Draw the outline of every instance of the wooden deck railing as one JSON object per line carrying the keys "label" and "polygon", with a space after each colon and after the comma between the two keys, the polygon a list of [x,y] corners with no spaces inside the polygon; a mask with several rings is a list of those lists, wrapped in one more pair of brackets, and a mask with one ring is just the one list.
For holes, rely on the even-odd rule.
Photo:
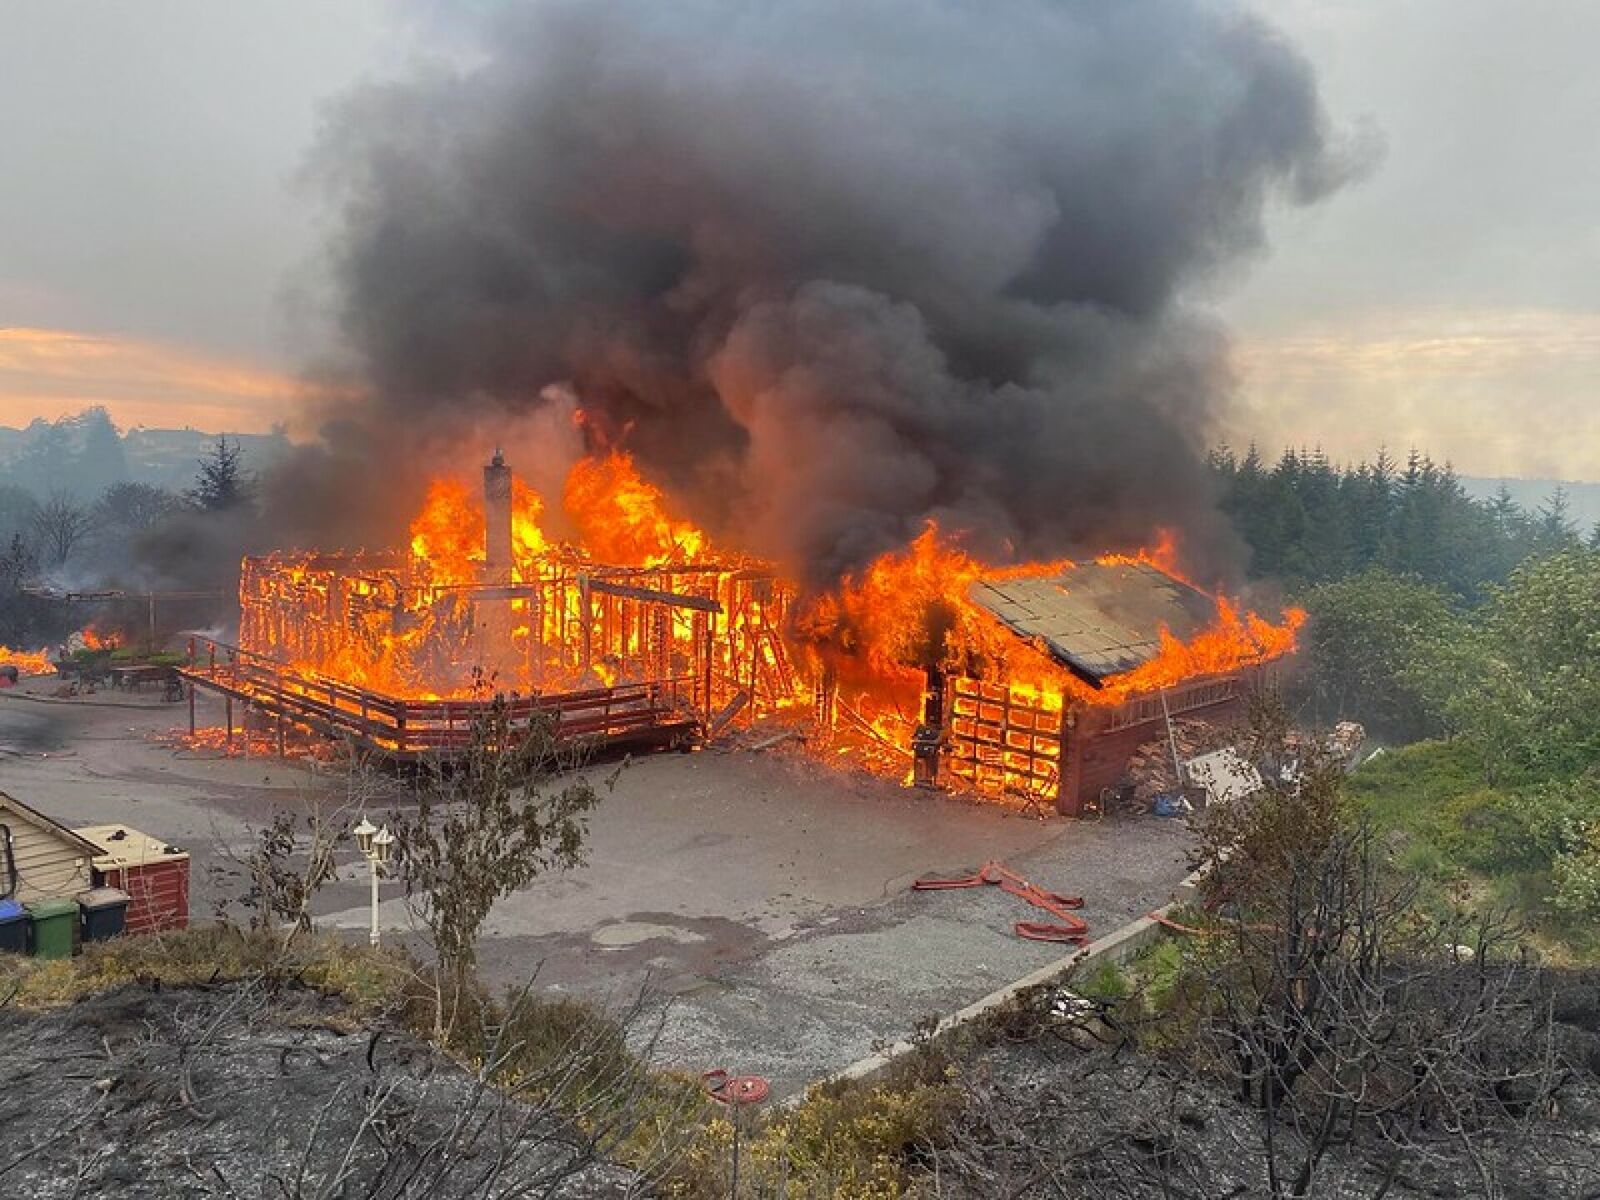
{"label": "wooden deck railing", "polygon": [[[194,685],[226,697],[230,732],[233,702],[333,737],[350,738],[363,747],[401,758],[460,752],[470,744],[475,723],[491,702],[491,698],[412,699],[370,690],[315,673],[303,672],[266,656],[208,638],[197,637],[191,640],[189,661],[180,673]],[[503,699],[513,733],[530,729],[536,722],[549,721],[556,736],[565,739],[619,740],[659,729],[681,734],[699,723],[693,705],[696,680],[684,677],[567,692],[508,696]]]}

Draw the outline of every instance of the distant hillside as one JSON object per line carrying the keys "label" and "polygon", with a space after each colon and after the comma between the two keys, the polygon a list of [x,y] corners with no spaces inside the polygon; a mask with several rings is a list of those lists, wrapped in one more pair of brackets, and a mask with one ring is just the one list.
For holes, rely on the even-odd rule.
{"label": "distant hillside", "polygon": [[[123,432],[114,431],[102,408],[88,410],[52,423],[38,419],[25,428],[0,426],[0,483],[16,483],[38,494],[63,488],[87,500],[111,484],[127,479],[180,491],[192,483],[198,462],[218,434],[194,429],[154,429],[135,427]],[[1460,482],[1471,497],[1489,500],[1503,484],[1520,507],[1533,514],[1560,488],[1567,492],[1571,520],[1585,536],[1600,522],[1600,482],[1462,476]],[[284,432],[265,434],[226,434],[243,448],[247,469],[258,473],[271,465],[290,446]]]}
{"label": "distant hillside", "polygon": [[[215,440],[216,435],[190,429],[176,430],[133,428],[124,436],[123,444],[131,479],[179,490],[193,482],[198,460]],[[237,441],[243,449],[248,469],[258,472],[276,460],[288,446],[287,440],[280,434],[228,434],[230,441]]]}
{"label": "distant hillside", "polygon": [[[38,420],[23,428],[0,427],[0,482],[17,485],[40,497],[60,489],[86,502],[114,483],[130,480],[180,491],[192,483],[200,460],[218,434],[191,429],[149,429],[136,427],[123,432],[116,430],[103,409],[92,408],[54,422]],[[285,452],[289,444],[284,434],[230,434],[226,435],[241,445],[247,470],[262,471]]]}
{"label": "distant hillside", "polygon": [[1600,522],[1600,483],[1593,482],[1506,478],[1462,477],[1461,482],[1470,496],[1481,499],[1492,498],[1503,484],[1515,502],[1530,513],[1544,505],[1558,488],[1567,491],[1570,518],[1585,535]]}

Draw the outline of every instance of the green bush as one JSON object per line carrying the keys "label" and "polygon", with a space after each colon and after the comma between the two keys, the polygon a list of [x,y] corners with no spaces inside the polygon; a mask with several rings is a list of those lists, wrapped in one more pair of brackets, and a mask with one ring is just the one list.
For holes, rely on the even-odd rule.
{"label": "green bush", "polygon": [[110,652],[109,657],[110,661],[118,665],[142,664],[156,666],[176,666],[184,664],[188,657],[182,653],[162,651],[150,651],[143,647],[134,645],[120,647]]}
{"label": "green bush", "polygon": [[1183,971],[1185,962],[1183,946],[1174,938],[1168,937],[1160,941],[1138,960],[1137,968],[1143,981],[1143,993],[1152,1009],[1159,1012],[1169,1007]]}
{"label": "green bush", "polygon": [[1086,999],[1105,1004],[1114,1004],[1128,998],[1133,992],[1132,983],[1117,964],[1104,959],[1096,968],[1083,978],[1073,980],[1073,990]]}
{"label": "green bush", "polygon": [[[902,1057],[874,1081],[842,1081],[814,1086],[798,1104],[770,1111],[758,1119],[746,1116],[741,1146],[740,1196],[785,1195],[796,1197],[829,1197],[838,1200],[896,1200],[914,1194],[915,1167],[922,1149],[944,1140],[961,1100],[949,1058],[939,1046],[929,1043]],[[708,1122],[668,1184],[669,1194],[697,1200],[730,1197],[734,1128],[725,1115]]]}
{"label": "green bush", "polygon": [[1379,831],[1394,839],[1397,865],[1417,876],[1424,888],[1424,898],[1437,908],[1458,903],[1461,884],[1492,902],[1507,905],[1534,929],[1553,937],[1569,953],[1585,956],[1594,940],[1593,919],[1600,916],[1600,775],[1590,774],[1571,779],[1513,786],[1488,786],[1484,753],[1468,740],[1420,743],[1389,753],[1358,770],[1347,783],[1351,797]]}
{"label": "green bush", "polygon": [[1377,831],[1402,834],[1401,865],[1429,877],[1444,878],[1458,874],[1464,859],[1479,863],[1495,854],[1495,836],[1502,823],[1502,796],[1485,785],[1485,769],[1481,753],[1465,741],[1429,741],[1389,752],[1358,769],[1347,782],[1346,790],[1355,807],[1370,819]]}
{"label": "green bush", "polygon": [[[1589,828],[1583,844],[1557,857],[1551,872],[1554,891],[1551,904],[1565,916],[1588,922],[1600,917],[1600,822]],[[1588,924],[1585,931],[1592,934],[1593,926]]]}
{"label": "green bush", "polygon": [[1527,838],[1548,861],[1551,885],[1550,905],[1566,919],[1582,922],[1600,917],[1600,776],[1590,774],[1562,784],[1548,784],[1533,790],[1522,798]]}
{"label": "green bush", "polygon": [[1490,602],[1477,621],[1476,636],[1461,640],[1458,657],[1463,667],[1446,704],[1452,727],[1468,734],[1488,751],[1488,764],[1496,778],[1521,783],[1570,778],[1600,762],[1600,552],[1574,550],[1530,559],[1518,567],[1504,586],[1492,589]]}

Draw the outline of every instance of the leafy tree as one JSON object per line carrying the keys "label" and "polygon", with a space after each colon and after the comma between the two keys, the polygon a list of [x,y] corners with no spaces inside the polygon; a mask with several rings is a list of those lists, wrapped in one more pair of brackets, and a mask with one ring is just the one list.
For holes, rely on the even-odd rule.
{"label": "leafy tree", "polygon": [[127,480],[128,470],[122,442],[105,408],[95,406],[82,411],[73,421],[79,432],[81,445],[76,466],[75,476],[77,493],[85,499],[99,491]]}
{"label": "leafy tree", "polygon": [[38,561],[30,543],[19,533],[13,533],[9,543],[0,555],[0,644],[26,647],[34,634],[37,602],[22,593],[21,588],[37,571]]}
{"label": "leafy tree", "polygon": [[31,536],[39,504],[31,492],[14,484],[0,483],[0,543],[9,543],[15,535]]}
{"label": "leafy tree", "polygon": [[14,533],[4,553],[0,555],[0,591],[15,593],[37,568],[37,557],[31,546],[19,533]]}
{"label": "leafy tree", "polygon": [[66,420],[51,422],[37,419],[28,426],[24,448],[11,464],[10,472],[16,484],[39,496],[61,488],[71,479],[74,465],[72,437]]}
{"label": "leafy tree", "polygon": [[1600,555],[1581,548],[1525,562],[1493,595],[1472,635],[1439,647],[1437,661],[1453,663],[1458,682],[1452,687],[1447,707],[1452,723],[1487,747],[1493,774],[1506,779],[1568,777],[1600,761]]}
{"label": "leafy tree", "polygon": [[536,716],[529,724],[513,724],[508,700],[498,695],[474,723],[470,744],[460,762],[433,765],[416,787],[414,808],[391,815],[399,869],[414,911],[430,932],[435,953],[436,1023],[442,1033],[446,1017],[469,992],[479,934],[495,902],[547,872],[577,865],[582,862],[588,813],[600,799],[591,781],[580,775],[564,775],[579,764],[579,752],[556,738],[549,720]]}
{"label": "leafy tree", "polygon": [[230,442],[226,435],[219,435],[208,454],[199,461],[199,468],[194,484],[185,494],[185,498],[195,507],[208,512],[226,512],[248,507],[253,503],[255,480],[243,465],[244,452],[237,440]]}
{"label": "leafy tree", "polygon": [[1410,741],[1442,732],[1437,698],[1426,675],[1437,663],[1430,650],[1441,639],[1455,639],[1462,622],[1441,588],[1372,567],[1361,575],[1321,585],[1309,592],[1303,601],[1311,618],[1304,639],[1310,678],[1308,690],[1317,710],[1328,717],[1349,716],[1360,720],[1382,736]]}

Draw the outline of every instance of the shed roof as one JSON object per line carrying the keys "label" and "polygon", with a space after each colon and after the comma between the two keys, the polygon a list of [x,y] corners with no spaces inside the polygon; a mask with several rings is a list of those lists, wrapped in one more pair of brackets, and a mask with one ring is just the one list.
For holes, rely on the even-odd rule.
{"label": "shed roof", "polygon": [[63,825],[5,792],[0,792],[0,808],[6,809],[75,849],[91,857],[103,854],[103,849],[77,832]]}
{"label": "shed roof", "polygon": [[125,825],[110,824],[80,828],[77,833],[101,849],[93,861],[97,870],[114,870],[147,865],[152,863],[187,859],[190,855],[179,848]]}
{"label": "shed roof", "polygon": [[981,580],[970,586],[969,597],[1018,635],[1042,645],[1058,662],[1096,686],[1153,658],[1159,650],[1162,628],[1185,640],[1216,620],[1216,603],[1204,593],[1144,562],[1110,563],[1089,562],[1055,574],[1003,580]]}

